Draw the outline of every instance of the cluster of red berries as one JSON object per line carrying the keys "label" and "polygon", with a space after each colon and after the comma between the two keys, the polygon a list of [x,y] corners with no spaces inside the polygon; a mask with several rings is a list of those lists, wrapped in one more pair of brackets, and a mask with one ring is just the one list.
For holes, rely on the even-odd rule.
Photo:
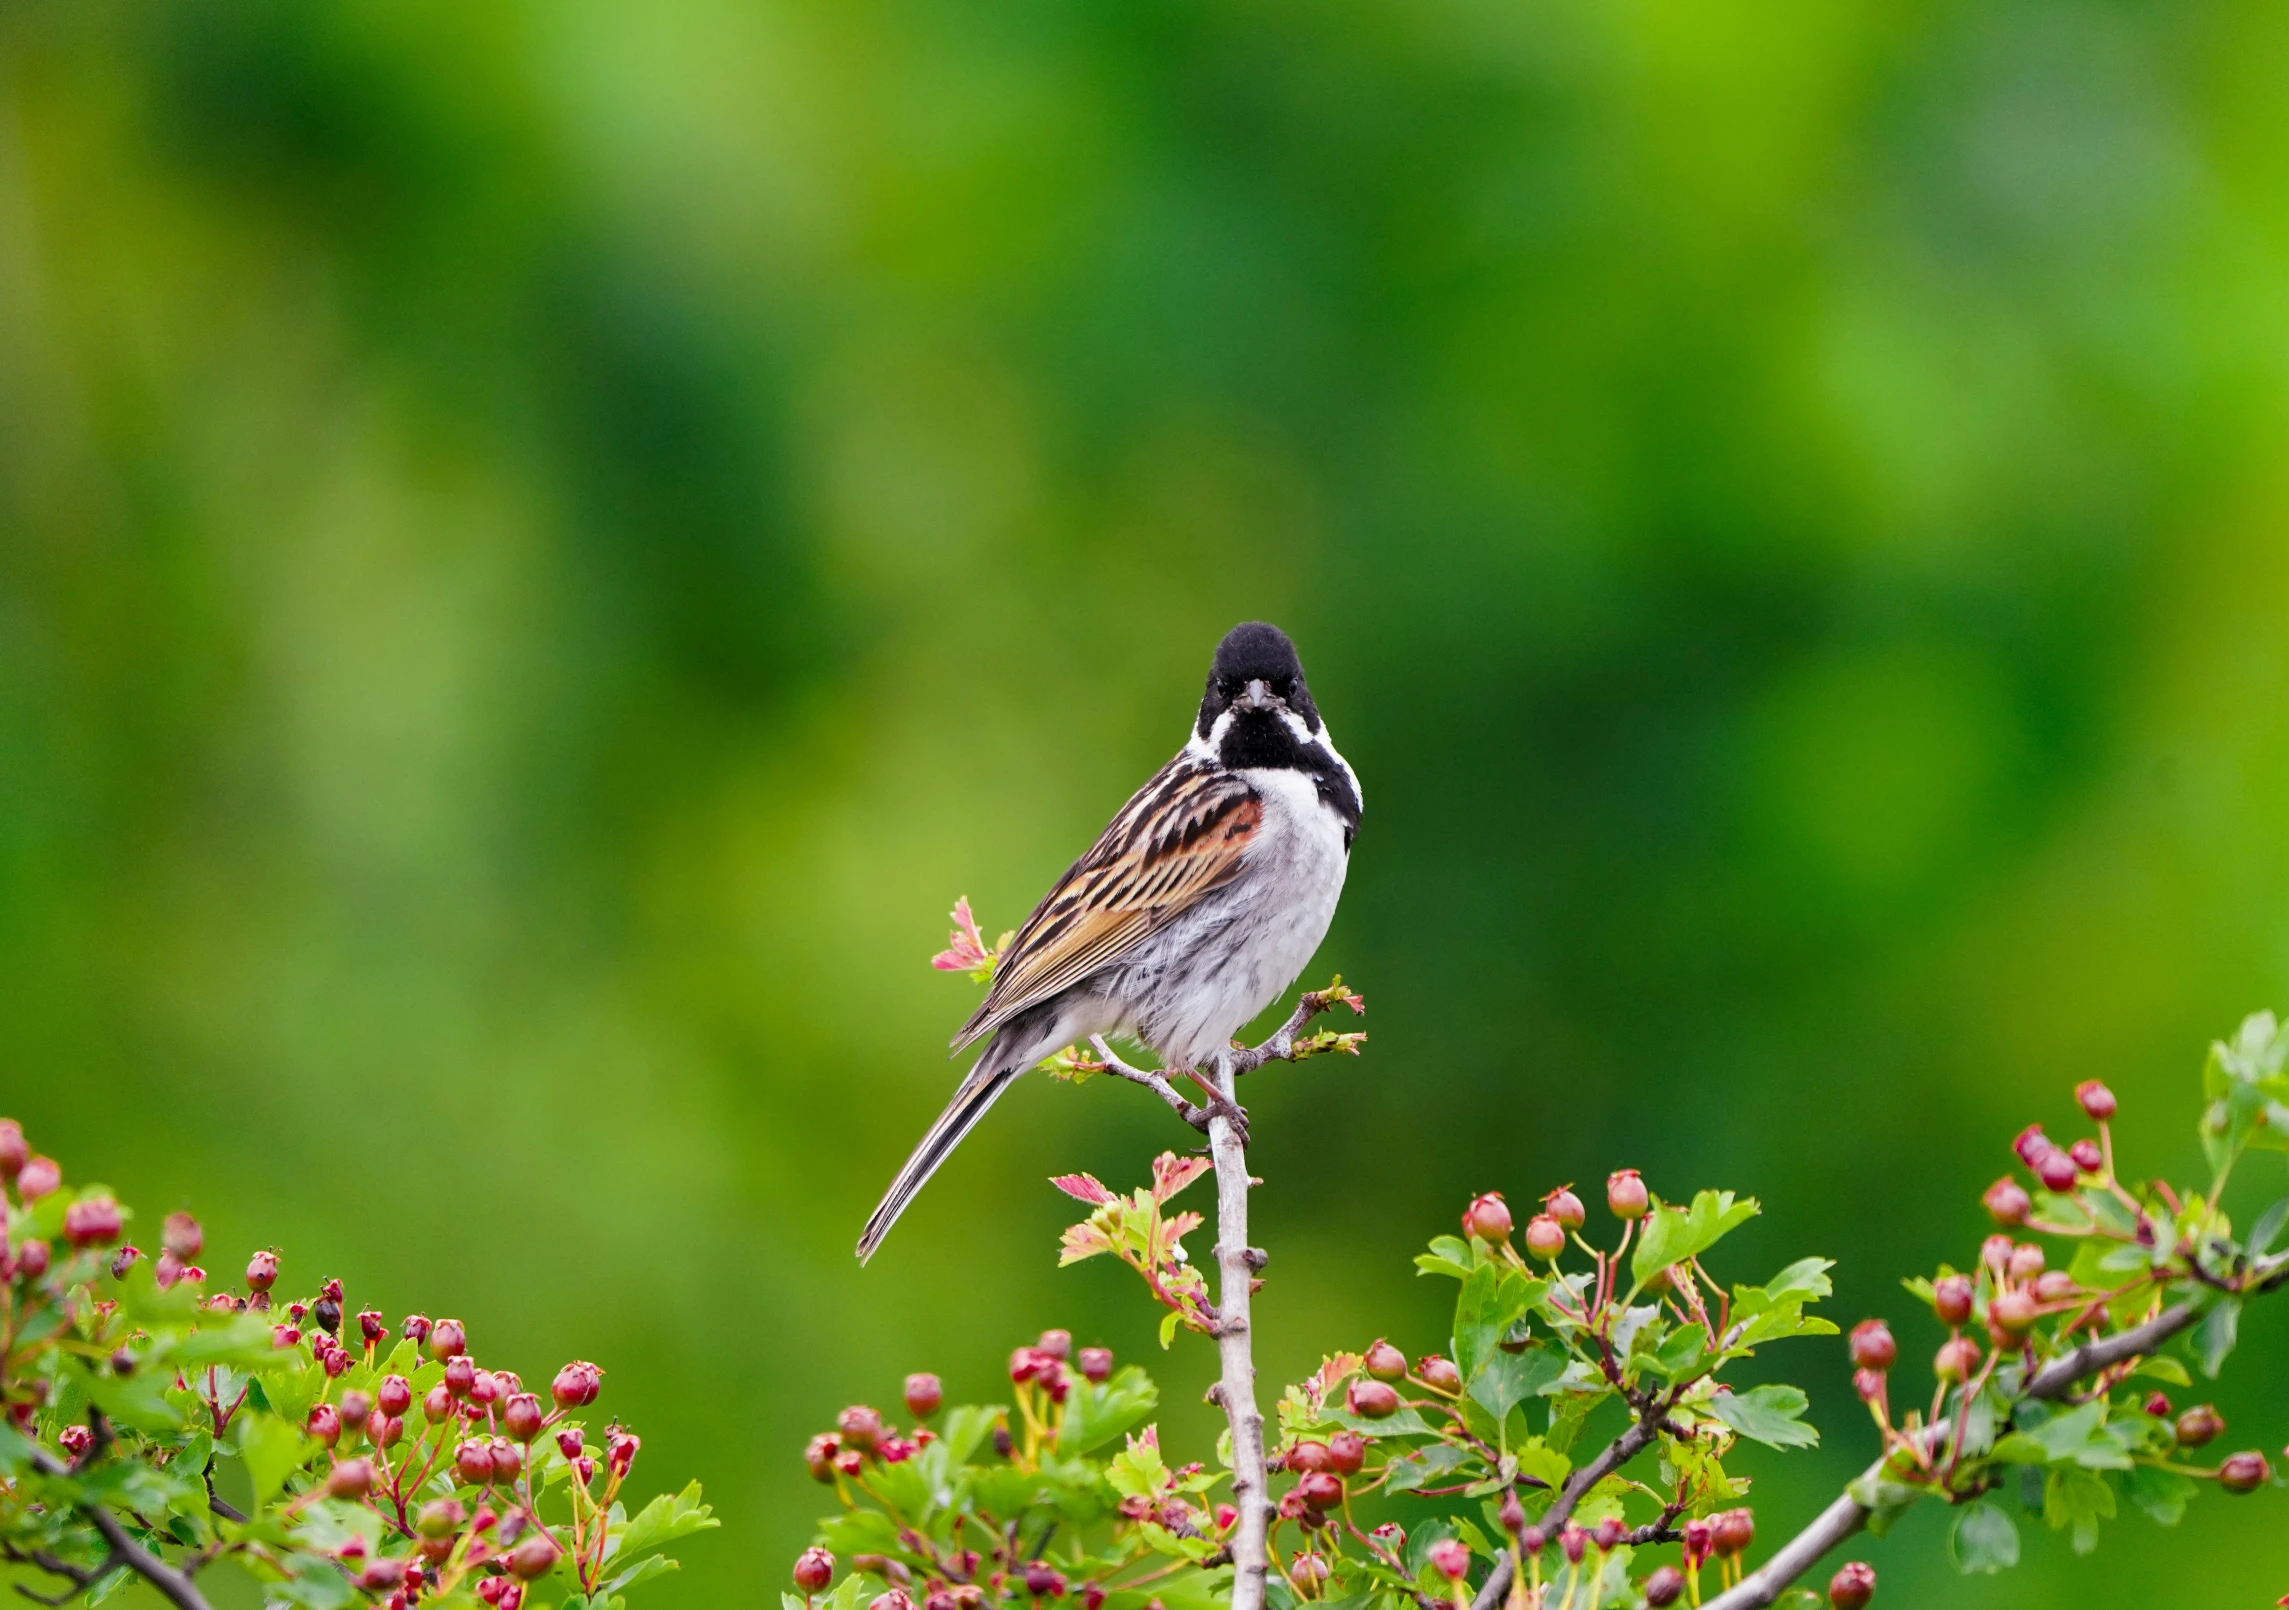
{"label": "cluster of red berries", "polygon": [[[1367,1420],[1386,1420],[1402,1407],[1396,1384],[1409,1380],[1410,1370],[1404,1354],[1386,1340],[1380,1338],[1367,1349],[1363,1359],[1364,1377],[1351,1382],[1346,1391],[1346,1407],[1351,1414]],[[1456,1396],[1462,1389],[1461,1373],[1453,1361],[1439,1354],[1421,1356],[1412,1370],[1414,1382],[1444,1396]]]}
{"label": "cluster of red berries", "polygon": [[[1541,1200],[1541,1210],[1528,1220],[1523,1235],[1524,1248],[1533,1257],[1546,1263],[1561,1256],[1570,1237],[1584,1225],[1587,1213],[1580,1198],[1566,1185],[1548,1192]],[[1465,1234],[1491,1245],[1505,1244],[1514,1229],[1514,1219],[1501,1192],[1488,1192],[1474,1199],[1461,1217]],[[1606,1198],[1609,1211],[1626,1222],[1641,1219],[1651,1210],[1650,1193],[1637,1169],[1620,1169],[1608,1176]]]}
{"label": "cluster of red berries", "polygon": [[[1353,1431],[1341,1429],[1324,1440],[1309,1438],[1294,1441],[1269,1460],[1270,1469],[1296,1473],[1298,1480],[1279,1502],[1277,1512],[1282,1519],[1295,1521],[1307,1532],[1330,1523],[1330,1513],[1343,1505],[1346,1495],[1346,1479],[1362,1470],[1371,1440]],[[1219,1512],[1219,1525],[1230,1524]]]}
{"label": "cluster of red berries", "polygon": [[[2077,1087],[2076,1097],[2086,1114],[2100,1126],[2100,1138],[2082,1137],[2063,1148],[2044,1134],[2041,1124],[2031,1124],[2014,1139],[2013,1149],[2023,1165],[2051,1192],[2069,1192],[2085,1181],[2102,1180],[2110,1173],[2110,1156],[2105,1127],[2118,1109],[2115,1096],[2103,1083],[2092,1079]],[[2007,1175],[1998,1178],[1983,1195],[1983,1203],[1999,1225],[2012,1228],[2026,1223],[2034,1207],[2030,1193],[2015,1179]]]}

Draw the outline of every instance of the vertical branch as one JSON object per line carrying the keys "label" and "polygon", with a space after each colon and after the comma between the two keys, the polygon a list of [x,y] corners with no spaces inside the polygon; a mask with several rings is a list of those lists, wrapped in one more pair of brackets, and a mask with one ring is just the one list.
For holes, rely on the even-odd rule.
{"label": "vertical branch", "polygon": [[1227,1414],[1232,1442],[1234,1504],[1240,1513],[1230,1542],[1235,1576],[1230,1610],[1263,1610],[1268,1568],[1268,1525],[1270,1513],[1262,1416],[1256,1402],[1250,1310],[1251,1283],[1263,1260],[1248,1245],[1249,1176],[1244,1143],[1230,1113],[1235,1080],[1230,1056],[1219,1057],[1210,1077],[1224,1104],[1210,1115],[1208,1132],[1218,1191],[1217,1261],[1219,1273],[1217,1340],[1221,1374],[1214,1393]]}

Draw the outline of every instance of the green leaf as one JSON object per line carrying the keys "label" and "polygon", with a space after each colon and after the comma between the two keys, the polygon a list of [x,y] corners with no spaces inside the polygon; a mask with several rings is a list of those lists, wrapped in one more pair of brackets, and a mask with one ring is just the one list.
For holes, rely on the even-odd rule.
{"label": "green leaf", "polygon": [[1158,1389],[1141,1367],[1133,1365],[1124,1367],[1102,1385],[1081,1384],[1069,1401],[1058,1444],[1059,1453],[1085,1454],[1141,1422],[1157,1405]]}
{"label": "green leaf", "polygon": [[1390,1461],[1390,1474],[1384,1489],[1388,1493],[1405,1492],[1436,1484],[1443,1485],[1441,1479],[1465,1464],[1470,1458],[1463,1450],[1446,1443],[1435,1443]]}
{"label": "green leaf", "polygon": [[2240,1303],[2238,1299],[2227,1297],[2221,1299],[2204,1318],[2194,1332],[2191,1344],[2204,1374],[2212,1379],[2217,1378],[2223,1363],[2236,1344]]}
{"label": "green leaf", "polygon": [[1957,1569],[1964,1574],[1994,1574],[2019,1564],[2020,1544],[2016,1526],[2004,1510],[1981,1499],[1959,1509],[1949,1535],[1949,1553]]}
{"label": "green leaf", "polygon": [[242,1413],[233,1426],[238,1436],[238,1452],[248,1474],[258,1508],[269,1503],[282,1488],[287,1477],[301,1466],[318,1444],[304,1436],[298,1425],[276,1416]]}
{"label": "green leaf", "polygon": [[608,1557],[619,1563],[694,1533],[719,1526],[709,1507],[701,1501],[701,1485],[694,1479],[678,1495],[659,1494],[630,1520],[608,1549]]}
{"label": "green leaf", "polygon": [[1708,1404],[1711,1412],[1740,1435],[1777,1449],[1818,1446],[1818,1430],[1800,1418],[1809,1400],[1797,1387],[1769,1383],[1744,1392],[1720,1393]]}
{"label": "green leaf", "polygon": [[1657,1271],[1702,1254],[1727,1232],[1761,1211],[1755,1199],[1736,1199],[1732,1192],[1704,1191],[1697,1193],[1689,1209],[1660,1204],[1645,1218],[1631,1264],[1632,1279],[1641,1285]]}
{"label": "green leaf", "polygon": [[1519,1403],[1544,1391],[1563,1377],[1569,1359],[1555,1347],[1536,1344],[1514,1355],[1496,1349],[1485,1361],[1469,1384],[1469,1396],[1499,1422]]}
{"label": "green leaf", "polygon": [[2099,1521],[2114,1517],[2117,1507],[2112,1489],[2098,1473],[2070,1465],[2059,1465],[2048,1471],[2044,1488],[2044,1518],[2053,1529],[2071,1529],[2073,1546],[2077,1554],[2089,1554],[2097,1545]]}
{"label": "green leaf", "polygon": [[1422,1273],[1450,1275],[1459,1279],[1467,1278],[1477,1262],[1469,1244],[1456,1237],[1442,1235],[1429,1242],[1430,1251],[1414,1260]]}
{"label": "green leaf", "polygon": [[2190,1374],[2179,1360],[2167,1355],[2156,1354],[2143,1357],[2133,1369],[2132,1374],[2144,1375],[2181,1387],[2189,1387],[2192,1383]]}
{"label": "green leaf", "polygon": [[2197,1483],[2186,1476],[2151,1465],[2133,1466],[2127,1480],[2128,1496],[2139,1509],[2158,1524],[2172,1526],[2178,1524],[2187,1503],[2199,1491]]}
{"label": "green leaf", "polygon": [[1498,1341],[1517,1319],[1522,1318],[1547,1287],[1515,1271],[1490,1262],[1473,1269],[1465,1279],[1457,1299],[1453,1339],[1456,1363],[1466,1381],[1473,1377],[1497,1348]]}
{"label": "green leaf", "polygon": [[1834,1260],[1817,1257],[1808,1257],[1788,1266],[1761,1289],[1772,1304],[1790,1301],[1813,1301],[1831,1296],[1834,1290],[1826,1272],[1834,1266]]}
{"label": "green leaf", "polygon": [[2008,1463],[2074,1464],[2089,1469],[2128,1469],[2130,1461],[2122,1435],[2106,1423],[2107,1401],[2097,1398],[2003,1437],[1995,1446],[1992,1457]]}
{"label": "green leaf", "polygon": [[2273,1242],[2280,1234],[2285,1224],[2289,1224],[2289,1196],[2276,1201],[2267,1208],[2251,1231],[2246,1251],[2253,1257],[2263,1256],[2271,1250]]}

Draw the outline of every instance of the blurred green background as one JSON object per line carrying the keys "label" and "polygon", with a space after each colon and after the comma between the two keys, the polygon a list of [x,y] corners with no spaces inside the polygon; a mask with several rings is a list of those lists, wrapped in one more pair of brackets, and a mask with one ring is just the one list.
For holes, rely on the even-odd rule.
{"label": "blurred green background", "polygon": [[[594,1356],[657,1484],[697,1472],[726,1520],[654,1604],[768,1603],[821,1504],[796,1455],[836,1408],[934,1366],[960,1396],[993,1393],[1007,1348],[1050,1322],[1156,1362],[1176,1443],[1206,1452],[1206,1344],[1155,1353],[1147,1305],[1114,1268],[1053,1269],[1057,1169],[1129,1180],[1184,1132],[1138,1091],[1031,1081],[995,1112],[864,1272],[848,1251],[867,1207],[956,1077],[941,1051],[974,992],[925,966],[957,893],[1006,928],[1181,736],[1216,635],[1257,615],[1290,627],[1368,802],[1346,903],[1319,963],[1367,992],[1373,1048],[1254,1084],[1268,1377],[1383,1333],[1428,1350],[1446,1297],[1405,1261],[1482,1187],[1524,1196],[1634,1163],[1664,1192],[1730,1183],[1769,1205],[1719,1271],[1752,1280],[1805,1251],[1839,1256],[1837,1318],[1889,1311],[1914,1359],[1938,1340],[1894,1282],[1971,1247],[2009,1134],[2097,1074],[2122,1092],[2129,1158],[2150,1171],[2192,1163],[2193,1080],[2206,1039],[2289,992],[2289,14],[2276,5],[1432,0],[1424,4],[847,3],[0,0],[0,1091],[42,1144],[156,1212],[195,1204],[224,1265],[260,1241],[363,1298],[466,1316],[480,1354],[533,1373]],[[2277,1501],[2205,1500],[2175,1537],[2131,1516],[2085,1561],[2034,1525],[2020,1572],[1958,1583],[1934,1511],[1865,1547],[1895,1604],[2265,1604],[2289,1584]],[[1760,1361],[1811,1385],[1830,1436],[1819,1453],[1752,1458],[1769,1538],[1869,1455],[1838,1343]],[[2236,1446],[2278,1446],[2289,1316],[2256,1312],[2222,1397]]]}

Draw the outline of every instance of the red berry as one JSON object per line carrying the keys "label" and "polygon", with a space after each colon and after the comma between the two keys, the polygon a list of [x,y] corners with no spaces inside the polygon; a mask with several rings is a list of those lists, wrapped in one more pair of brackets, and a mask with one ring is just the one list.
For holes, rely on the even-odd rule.
{"label": "red berry", "polygon": [[1951,1326],[1961,1325],[1970,1317],[1973,1305],[1973,1287],[1968,1277],[1961,1275],[1947,1275],[1934,1283],[1934,1307],[1941,1322]]}
{"label": "red berry", "polygon": [[1686,1584],[1684,1575],[1675,1566],[1663,1565],[1651,1573],[1644,1582],[1643,1589],[1647,1605],[1656,1610],[1663,1610],[1676,1603],[1683,1593]]}
{"label": "red berry", "polygon": [[[1101,1384],[1110,1378],[1114,1365],[1114,1354],[1110,1349],[1098,1347],[1080,1349],[1076,1361],[1081,1374],[1092,1383]],[[1084,1593],[1084,1599],[1088,1591],[1103,1592],[1093,1584]]]}
{"label": "red berry", "polygon": [[1548,1214],[1539,1214],[1530,1219],[1526,1227],[1524,1238],[1526,1249],[1535,1258],[1546,1261],[1555,1260],[1563,1252],[1567,1238],[1565,1230],[1556,1218]]}
{"label": "red berry", "polygon": [[341,1434],[342,1422],[338,1409],[333,1404],[321,1403],[314,1406],[309,1412],[306,1424],[307,1432],[328,1447],[335,1446]]}
{"label": "red berry", "polygon": [[814,1593],[825,1589],[831,1582],[835,1563],[834,1556],[826,1548],[814,1546],[805,1550],[798,1558],[793,1569],[793,1579],[797,1587],[807,1593]]}
{"label": "red berry", "polygon": [[608,1434],[607,1457],[610,1467],[616,1476],[625,1477],[641,1447],[641,1439],[633,1434],[616,1428]]}
{"label": "red berry", "polygon": [[[121,1247],[112,1261],[110,1268],[114,1279],[123,1279],[142,1255],[138,1247],[130,1244]],[[67,1235],[70,1227],[67,1222]]]}
{"label": "red berry", "polygon": [[1285,1456],[1285,1466],[1288,1470],[1300,1473],[1322,1472],[1331,1468],[1330,1450],[1326,1443],[1311,1438],[1294,1443]]}
{"label": "red berry", "polygon": [[1747,1508],[1734,1508],[1712,1517],[1712,1547],[1719,1557],[1732,1557],[1745,1551],[1753,1543],[1754,1533],[1753,1512]]}
{"label": "red berry", "polygon": [[1561,1228],[1569,1231],[1581,1228],[1587,1218],[1581,1199],[1567,1187],[1560,1187],[1547,1194],[1543,1200],[1545,1214],[1556,1222]]}
{"label": "red berry", "polygon": [[426,1316],[417,1313],[409,1314],[403,1323],[400,1334],[405,1339],[413,1340],[418,1345],[424,1344],[433,1327],[432,1323]]}
{"label": "red berry", "polygon": [[2229,1493],[2247,1494],[2266,1484],[2271,1474],[2268,1462],[2263,1454],[2254,1450],[2231,1455],[2220,1466],[2218,1477],[2221,1487]]}
{"label": "red berry", "polygon": [[400,1417],[387,1415],[377,1409],[369,1418],[366,1427],[366,1434],[377,1447],[388,1448],[395,1446],[402,1437],[403,1422]]}
{"label": "red berry", "polygon": [[530,1393],[519,1393],[507,1398],[502,1409],[502,1424],[510,1436],[524,1442],[532,1441],[542,1429],[544,1413],[537,1395]]}
{"label": "red berry", "polygon": [[457,1445],[455,1452],[455,1469],[465,1483],[481,1486],[489,1484],[492,1478],[492,1458],[484,1438],[470,1438]]}
{"label": "red berry", "polygon": [[1714,1546],[1714,1528],[1710,1519],[1697,1517],[1686,1520],[1682,1530],[1682,1545],[1687,1567],[1697,1569],[1712,1554]]}
{"label": "red berry", "polygon": [[368,1309],[359,1312],[357,1316],[360,1338],[366,1348],[372,1348],[386,1338],[388,1330],[384,1316],[377,1310]]}
{"label": "red berry", "polygon": [[1416,1375],[1433,1389],[1448,1394],[1460,1393],[1462,1384],[1459,1370],[1453,1362],[1442,1355],[1425,1355],[1417,1361]]}
{"label": "red berry", "polygon": [[1863,1401],[1874,1405],[1885,1397],[1887,1378],[1885,1372],[1873,1369],[1863,1368],[1855,1371],[1853,1377],[1854,1390]]}
{"label": "red berry", "polygon": [[1467,1546],[1457,1539],[1447,1538],[1433,1543],[1428,1552],[1430,1561],[1438,1571],[1452,1581],[1459,1581],[1467,1576],[1470,1564],[1470,1552]]}
{"label": "red berry", "polygon": [[602,1370],[594,1364],[584,1361],[573,1361],[558,1371],[551,1385],[552,1398],[560,1408],[569,1409],[594,1403],[600,1392]]}
{"label": "red berry", "polygon": [[545,1575],[555,1566],[561,1551],[546,1529],[537,1529],[520,1539],[509,1555],[508,1568],[517,1578],[526,1581],[535,1580]]}
{"label": "red berry", "polygon": [[888,1428],[879,1412],[867,1405],[855,1405],[845,1409],[838,1417],[838,1428],[843,1446],[863,1452],[873,1452]]}
{"label": "red berry", "polygon": [[2032,1167],[2039,1156],[2053,1145],[2044,1134],[2042,1124],[2029,1124],[2013,1139],[2012,1148],[2023,1164]]}
{"label": "red berry", "polygon": [[1851,1358],[1857,1367],[1881,1371],[1888,1370],[1897,1360],[1897,1344],[1882,1319],[1868,1319],[1855,1326],[1849,1337]]}
{"label": "red berry", "polygon": [[443,1384],[454,1397],[468,1397],[476,1382],[477,1370],[472,1358],[465,1353],[457,1353],[447,1359],[443,1377]]}
{"label": "red berry", "polygon": [[0,1118],[0,1180],[12,1180],[30,1158],[30,1151],[18,1120]]}
{"label": "red berry", "polygon": [[1997,1294],[1990,1300],[1988,1313],[1991,1323],[2012,1336],[2022,1335],[2032,1327],[2037,1316],[2035,1302],[2031,1293],[2023,1289],[2012,1289]]}
{"label": "red berry", "polygon": [[[830,1483],[835,1479],[837,1457],[840,1451],[839,1440],[833,1433],[821,1433],[811,1438],[805,1449],[804,1460],[813,1479],[821,1483]],[[568,1460],[580,1457],[578,1443],[564,1452]],[[560,1433],[560,1448],[563,1436],[578,1436],[575,1432]]]}
{"label": "red berry", "polygon": [[1997,1224],[2016,1227],[2025,1223],[2032,1209],[2031,1198],[2023,1186],[2007,1175],[1996,1180],[1983,1194],[1982,1202]]}
{"label": "red berry", "polygon": [[2104,1166],[2104,1154],[2097,1142],[2088,1138],[2075,1140],[2068,1153],[2080,1172],[2087,1174],[2099,1174]]}
{"label": "red berry", "polygon": [[351,1389],[344,1392],[339,1401],[339,1407],[346,1430],[354,1432],[360,1429],[373,1412],[374,1405],[371,1394],[357,1389]]}
{"label": "red berry", "polygon": [[1618,1517],[1608,1516],[1598,1522],[1592,1533],[1592,1541],[1601,1552],[1609,1552],[1620,1545],[1627,1535],[1627,1527]]}
{"label": "red berry", "polygon": [[392,1374],[383,1377],[376,1389],[376,1405],[383,1413],[395,1416],[404,1414],[412,1404],[412,1393],[410,1384],[404,1376]]}
{"label": "red berry", "polygon": [[2176,1437],[2180,1445],[2189,1448],[2198,1448],[2214,1440],[2226,1430],[2226,1422],[2213,1405],[2202,1404],[2188,1408],[2178,1416],[2175,1426]]}
{"label": "red berry", "polygon": [[1649,1194],[1637,1170],[1624,1168],[1609,1175],[1607,1194],[1609,1209],[1620,1219],[1633,1220],[1644,1216],[1649,1209]]}
{"label": "red berry", "polygon": [[186,1263],[197,1257],[203,1248],[203,1232],[197,1220],[187,1212],[178,1211],[169,1215],[164,1222],[162,1230],[162,1245],[165,1251]]}
{"label": "red berry", "polygon": [[1941,1346],[1935,1357],[1933,1369],[1935,1375],[1941,1382],[1958,1383],[1966,1380],[1978,1369],[1981,1351],[1976,1342],[1968,1336],[1957,1336]]}
{"label": "red berry", "polygon": [[60,1186],[62,1178],[60,1165],[48,1157],[36,1155],[29,1158],[16,1173],[15,1184],[20,1199],[27,1203],[50,1194]]}
{"label": "red berry", "polygon": [[1322,1511],[1334,1508],[1343,1501],[1344,1487],[1341,1478],[1327,1470],[1314,1470],[1300,1477],[1296,1489],[1310,1508]]}
{"label": "red berry", "polygon": [[523,1450],[515,1444],[503,1438],[496,1437],[488,1440],[488,1451],[492,1475],[496,1481],[505,1483],[513,1480],[522,1470],[524,1462]]}
{"label": "red berry", "polygon": [[1498,1513],[1500,1524],[1505,1531],[1515,1537],[1525,1529],[1526,1523],[1525,1512],[1514,1487],[1505,1487]]}
{"label": "red berry", "polygon": [[1068,1590],[1068,1583],[1061,1573],[1039,1561],[1028,1563],[1023,1575],[1026,1590],[1036,1597],[1062,1597]]}
{"label": "red berry", "polygon": [[1070,1332],[1061,1328],[1043,1331],[1035,1346],[1042,1353],[1061,1362],[1071,1357],[1072,1339]]}
{"label": "red berry", "polygon": [[1340,1475],[1351,1475],[1361,1470],[1366,1452],[1366,1441],[1359,1433],[1346,1429],[1335,1432],[1327,1441],[1329,1468]]}
{"label": "red berry", "polygon": [[2116,1098],[2106,1085],[2096,1080],[2090,1080],[2078,1085],[2075,1093],[2078,1101],[2087,1115],[2095,1121],[2104,1122],[2111,1119],[2117,1110]]}
{"label": "red berry", "polygon": [[370,1460],[361,1457],[338,1461],[327,1475],[326,1488],[329,1496],[337,1499],[352,1500],[362,1499],[371,1491],[375,1478],[374,1466]]}
{"label": "red berry", "polygon": [[74,1247],[105,1246],[116,1240],[121,1232],[122,1218],[118,1203],[110,1197],[82,1198],[72,1203],[66,1212],[63,1229],[66,1238]]}
{"label": "red berry", "polygon": [[2040,1156],[2033,1167],[2045,1186],[2056,1193],[2072,1189],[2076,1183],[2080,1172],[2073,1157],[2066,1152],[2054,1148]]}
{"label": "red berry", "polygon": [[918,1420],[927,1418],[936,1413],[943,1403],[942,1385],[938,1377],[931,1373],[915,1373],[907,1376],[904,1383],[904,1402],[910,1414]]}
{"label": "red berry", "polygon": [[454,1413],[454,1400],[448,1388],[441,1381],[426,1394],[423,1405],[424,1418],[432,1425],[442,1422]]}
{"label": "red berry", "polygon": [[1500,1193],[1485,1193],[1474,1199],[1464,1211],[1461,1221],[1466,1234],[1491,1243],[1498,1243],[1507,1239],[1513,1228],[1513,1217]]}
{"label": "red berry", "polygon": [[460,1320],[448,1318],[439,1320],[427,1331],[426,1348],[434,1360],[447,1360],[465,1354],[467,1345],[465,1328]]}
{"label": "red berry", "polygon": [[1366,1373],[1376,1381],[1395,1382],[1402,1380],[1408,1372],[1404,1354],[1385,1340],[1379,1339],[1365,1352],[1364,1363]]}
{"label": "red berry", "polygon": [[2030,1242],[2017,1244],[2010,1251],[2005,1262],[2005,1268],[2010,1280],[2026,1282],[2043,1272],[2046,1262],[2045,1250],[2038,1244]]}
{"label": "red berry", "polygon": [[2045,1272],[2038,1276],[2033,1287],[2034,1294],[2038,1301],[2045,1304],[2059,1303],[2073,1296],[2079,1288],[2070,1272],[2060,1270]]}
{"label": "red berry", "polygon": [[51,1246],[46,1240],[30,1239],[19,1245],[16,1254],[16,1269],[18,1274],[27,1281],[38,1279],[47,1272],[51,1261]]}
{"label": "red berry", "polygon": [[1347,1390],[1346,1401],[1349,1412],[1359,1418],[1370,1420],[1385,1419],[1396,1413],[1400,1406],[1399,1395],[1392,1386],[1382,1380],[1352,1381]]}
{"label": "red berry", "polygon": [[[509,1394],[502,1376],[494,1372],[478,1369],[471,1380],[467,1395],[472,1403],[480,1407],[485,1407],[503,1401]],[[449,1367],[448,1378],[452,1374]]]}
{"label": "red berry", "polygon": [[1864,1562],[1852,1561],[1840,1568],[1831,1579],[1828,1590],[1829,1603],[1836,1610],[1862,1610],[1871,1600],[1875,1592],[1876,1580],[1874,1569]]}
{"label": "red berry", "polygon": [[65,1452],[76,1459],[82,1456],[94,1445],[93,1431],[85,1425],[67,1425],[58,1434],[59,1444]]}
{"label": "red berry", "polygon": [[1582,1529],[1569,1521],[1559,1534],[1559,1545],[1569,1564],[1579,1566],[1586,1553],[1588,1534]]}

